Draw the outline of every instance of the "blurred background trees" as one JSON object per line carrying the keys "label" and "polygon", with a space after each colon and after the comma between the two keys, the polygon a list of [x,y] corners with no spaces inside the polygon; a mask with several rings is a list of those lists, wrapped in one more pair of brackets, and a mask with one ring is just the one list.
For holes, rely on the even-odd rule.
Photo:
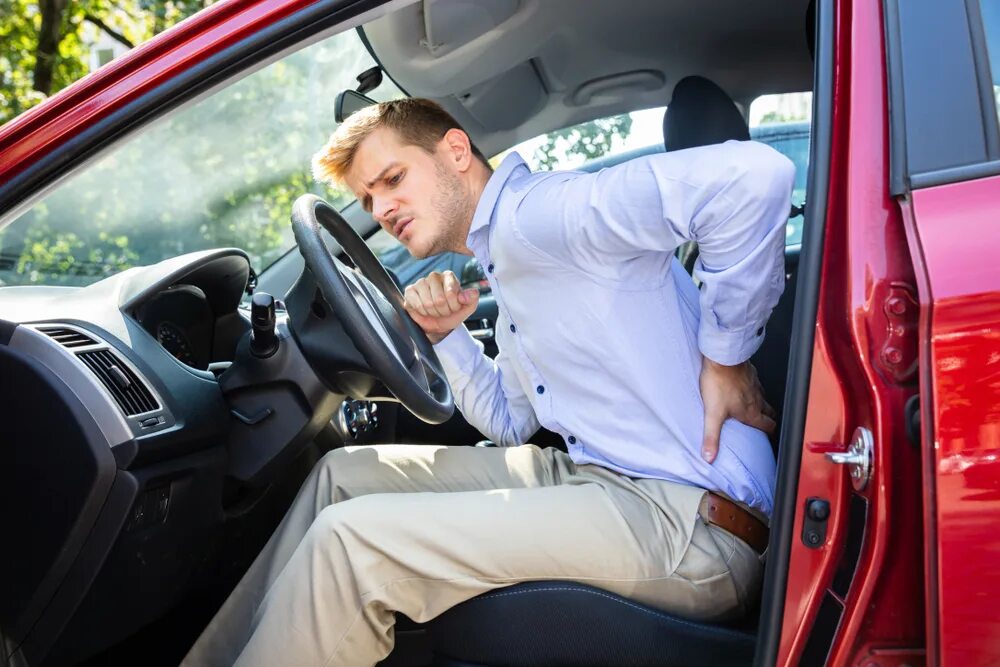
{"label": "blurred background trees", "polygon": [[[259,271],[293,246],[288,216],[296,196],[311,191],[343,206],[346,193],[312,182],[309,160],[335,127],[332,112],[334,96],[343,88],[356,86],[355,76],[374,64],[354,30],[331,37],[266,67],[144,129],[79,172],[0,233],[0,284],[86,284],[125,269],[205,248],[238,247],[247,251]],[[101,0],[32,2],[0,0],[0,72],[4,102],[0,119],[7,120],[53,94],[98,65],[202,8],[203,2],[153,2],[144,0],[116,3]],[[55,50],[46,50],[44,32],[52,21],[58,25]],[[374,95],[380,99],[400,95],[388,81]]]}
{"label": "blurred background trees", "polygon": [[3,101],[0,111],[0,125],[85,75],[95,66],[110,60],[113,55],[150,38],[210,4],[210,0],[73,0],[43,0],[36,2],[25,0],[0,0],[0,97]]}

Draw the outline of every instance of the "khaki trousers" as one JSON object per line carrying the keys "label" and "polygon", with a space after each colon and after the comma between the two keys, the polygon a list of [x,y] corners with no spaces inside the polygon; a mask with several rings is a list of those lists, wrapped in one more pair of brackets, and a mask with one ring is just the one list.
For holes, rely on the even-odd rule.
{"label": "khaki trousers", "polygon": [[562,580],[583,582],[691,619],[715,621],[738,616],[754,603],[762,574],[762,558],[742,541],[702,520],[697,511],[704,490],[665,481],[629,478],[594,465],[576,466],[564,452],[528,445],[512,448],[492,448],[389,445],[345,448],[328,453],[314,468],[276,532],[184,660],[183,665],[300,666],[324,665],[369,666],[386,657],[393,647],[394,611],[422,623],[455,605],[493,589],[531,580]]}

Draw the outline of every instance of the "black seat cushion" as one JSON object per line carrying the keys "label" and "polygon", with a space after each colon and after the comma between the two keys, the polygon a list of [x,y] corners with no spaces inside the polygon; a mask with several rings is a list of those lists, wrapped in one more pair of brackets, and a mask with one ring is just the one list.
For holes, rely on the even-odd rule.
{"label": "black seat cushion", "polygon": [[703,77],[690,75],[677,83],[663,119],[664,146],[667,152],[720,143],[730,140],[750,140],[750,135],[747,123],[732,100],[718,85]]}
{"label": "black seat cushion", "polygon": [[427,625],[438,666],[531,667],[543,665],[558,667],[602,665],[608,667],[645,666],[670,667],[721,667],[752,664],[756,636],[739,630],[689,621],[644,606],[603,590],[577,583],[549,581],[521,584],[487,593],[452,608]]}

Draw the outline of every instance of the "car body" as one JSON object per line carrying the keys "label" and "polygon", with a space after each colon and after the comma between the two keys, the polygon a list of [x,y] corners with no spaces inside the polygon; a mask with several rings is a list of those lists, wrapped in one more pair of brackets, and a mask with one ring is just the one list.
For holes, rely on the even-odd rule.
{"label": "car body", "polygon": [[[784,318],[769,325],[767,358],[777,370],[764,384],[784,398],[775,511],[759,622],[750,621],[758,665],[995,664],[1000,660],[1000,577],[995,566],[1000,498],[1000,262],[1000,236],[992,231],[1000,201],[1000,140],[990,67],[996,20],[989,3],[818,1],[814,66],[805,53],[806,2],[771,3],[751,10],[734,1],[710,19],[679,1],[577,11],[560,2],[467,3],[306,0],[230,0],[219,2],[0,128],[0,227],[20,219],[53,190],[168,113],[197,104],[247,74],[330,33],[364,25],[367,45],[403,91],[443,99],[491,154],[562,126],[664,103],[665,85],[686,74],[709,75],[745,107],[757,93],[813,90],[809,183],[801,247],[791,245]],[[208,249],[114,275],[85,287],[0,287],[0,352],[4,354],[2,514],[8,535],[1,564],[7,595],[0,608],[5,643],[21,660],[56,665],[97,655],[123,662],[147,662],[150,644],[193,635],[220,599],[205,592],[213,581],[224,594],[286,507],[315,442],[338,447],[351,438],[336,422],[359,407],[328,391],[303,360],[285,375],[253,377],[223,392],[211,362],[237,357],[250,329],[241,301],[251,265],[242,249]],[[52,335],[119,356],[119,387],[147,378],[156,409],[123,414],[73,350],[48,342]],[[404,435],[413,441],[470,440],[460,424],[429,427],[382,401],[383,424],[363,442]],[[289,252],[261,271],[257,289],[283,295],[302,271],[301,260]],[[297,414],[263,438],[253,419],[263,397]],[[160,326],[180,317],[211,324],[207,351]],[[399,39],[424,21],[472,47]],[[373,232],[372,222],[348,203],[344,216]],[[665,80],[649,71],[659,57],[676,67]],[[488,311],[469,321],[488,337]],[[623,78],[608,77],[618,49]],[[517,51],[538,61],[511,60]]]}

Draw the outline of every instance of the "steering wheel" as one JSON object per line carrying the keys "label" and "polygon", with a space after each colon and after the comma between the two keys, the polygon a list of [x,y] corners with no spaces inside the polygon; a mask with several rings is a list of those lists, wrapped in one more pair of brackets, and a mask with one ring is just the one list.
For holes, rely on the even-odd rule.
{"label": "steering wheel", "polygon": [[[428,337],[405,310],[403,297],[397,285],[365,242],[330,204],[315,195],[305,194],[296,199],[292,214],[292,230],[307,269],[300,281],[309,274],[335,317],[331,317],[314,301],[291,319],[297,328],[315,330],[310,341],[293,330],[315,370],[329,386],[343,387],[343,377],[362,373],[381,381],[398,400],[417,417],[429,423],[442,423],[453,415],[454,402],[448,381]],[[321,235],[321,226],[330,233],[357,268],[348,267],[329,251]],[[335,330],[339,325],[361,358],[344,349],[344,337]],[[308,293],[311,301],[316,290],[309,285],[297,291]],[[288,306],[291,317],[293,295],[289,293]]]}

